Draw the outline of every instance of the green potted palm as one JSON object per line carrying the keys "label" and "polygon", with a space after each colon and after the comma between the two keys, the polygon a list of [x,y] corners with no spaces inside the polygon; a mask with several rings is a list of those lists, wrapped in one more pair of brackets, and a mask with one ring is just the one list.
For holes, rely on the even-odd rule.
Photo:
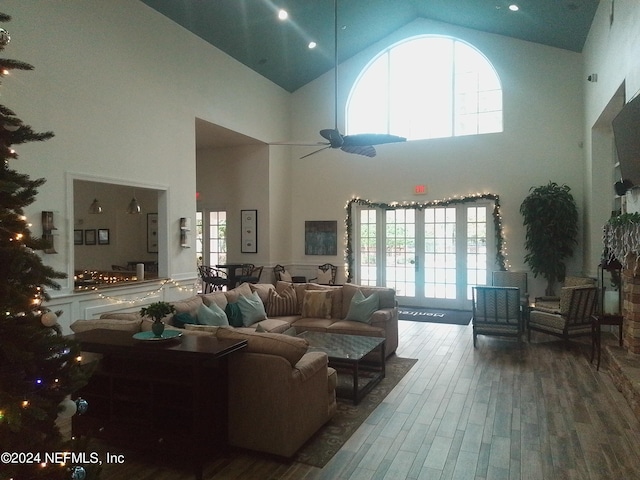
{"label": "green potted palm", "polygon": [[576,204],[568,186],[551,182],[547,185],[532,188],[520,207],[520,212],[524,218],[523,222],[526,229],[525,248],[528,252],[525,256],[525,262],[530,268],[535,277],[540,275],[547,280],[545,295],[554,296],[556,281],[563,281],[566,274],[566,267],[565,260],[572,257],[577,242],[578,228],[578,213]]}
{"label": "green potted palm", "polygon": [[165,326],[162,320],[165,316],[176,312],[175,308],[172,304],[162,301],[158,302],[155,302],[145,307],[141,308],[140,313],[141,316],[148,316],[153,318],[152,331],[156,337],[160,337],[164,331]]}

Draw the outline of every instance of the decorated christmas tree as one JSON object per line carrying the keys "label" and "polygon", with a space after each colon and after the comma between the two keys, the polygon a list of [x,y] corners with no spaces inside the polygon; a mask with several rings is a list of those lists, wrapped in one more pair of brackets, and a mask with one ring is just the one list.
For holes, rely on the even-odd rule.
{"label": "decorated christmas tree", "polygon": [[[50,311],[44,306],[49,298],[46,290],[60,288],[54,279],[65,278],[65,274],[46,266],[37,252],[52,247],[46,239],[33,237],[23,209],[34,202],[38,187],[45,183],[44,179],[33,180],[12,168],[18,161],[17,146],[28,142],[47,140],[53,136],[52,132],[36,133],[5,105],[0,105],[0,245],[0,453],[0,479],[78,479],[87,477],[84,466],[52,461],[65,457],[55,457],[51,454],[73,451],[71,440],[62,437],[57,421],[60,414],[69,416],[87,407],[85,401],[71,399],[72,394],[86,383],[87,375],[80,362],[80,349],[77,343],[62,335],[57,321],[58,313]],[[31,70],[33,66],[16,60],[0,58],[0,79],[16,70]],[[6,29],[0,28],[0,52],[10,44],[10,37]],[[10,17],[0,12],[0,22],[8,22]]]}

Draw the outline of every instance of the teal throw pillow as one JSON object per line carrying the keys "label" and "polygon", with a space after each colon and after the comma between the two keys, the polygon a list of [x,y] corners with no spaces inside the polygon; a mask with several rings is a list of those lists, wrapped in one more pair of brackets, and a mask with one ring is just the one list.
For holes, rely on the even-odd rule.
{"label": "teal throw pillow", "polygon": [[228,303],[225,309],[225,311],[229,324],[233,327],[243,327],[242,318],[242,314],[239,307],[238,303]]}
{"label": "teal throw pillow", "polygon": [[173,316],[172,323],[175,327],[184,329],[186,324],[198,324],[198,319],[192,316],[186,312],[177,313]]}
{"label": "teal throw pillow", "polygon": [[252,294],[248,296],[239,296],[237,303],[240,309],[242,316],[242,322],[243,326],[248,327],[258,322],[267,318],[264,305],[257,292],[252,292]]}
{"label": "teal throw pillow", "polygon": [[357,290],[352,298],[346,320],[351,320],[366,323],[371,323],[371,318],[374,312],[379,309],[379,296],[377,292],[373,293],[369,297],[365,297],[361,290]]}
{"label": "teal throw pillow", "polygon": [[229,324],[226,313],[218,306],[214,302],[210,307],[202,303],[198,308],[197,313],[197,317],[198,323],[205,325],[220,326],[228,326]]}

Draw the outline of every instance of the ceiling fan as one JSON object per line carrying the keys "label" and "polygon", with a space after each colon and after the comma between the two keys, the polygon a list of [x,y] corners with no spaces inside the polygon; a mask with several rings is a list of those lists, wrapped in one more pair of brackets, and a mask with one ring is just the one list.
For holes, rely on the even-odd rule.
{"label": "ceiling fan", "polygon": [[369,157],[376,157],[376,151],[373,145],[402,142],[406,141],[406,138],[389,134],[382,134],[368,133],[349,135],[342,135],[338,128],[338,21],[338,9],[337,0],[334,0],[334,92],[335,96],[334,101],[334,129],[322,129],[319,133],[328,142],[318,142],[314,144],[297,144],[301,146],[323,145],[322,147],[300,158],[305,158],[327,149],[340,149],[345,152],[362,155]]}

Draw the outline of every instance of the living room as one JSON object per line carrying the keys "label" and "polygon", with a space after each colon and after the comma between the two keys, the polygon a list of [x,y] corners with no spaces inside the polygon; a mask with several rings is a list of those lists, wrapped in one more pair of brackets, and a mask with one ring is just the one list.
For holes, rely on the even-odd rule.
{"label": "living room", "polygon": [[[485,54],[501,77],[504,100],[504,133],[418,141],[379,146],[375,159],[337,154],[333,149],[299,161],[309,148],[266,145],[271,142],[314,138],[318,130],[332,123],[332,75],[328,73],[290,94],[137,1],[106,6],[93,1],[81,4],[9,2],[5,8],[13,15],[12,27],[21,40],[12,42],[11,54],[37,66],[32,76],[16,75],[6,79],[6,102],[25,115],[36,129],[55,131],[57,137],[45,144],[24,146],[24,173],[48,179],[31,210],[53,209],[60,225],[56,242],[68,246],[74,218],[72,180],[78,178],[159,190],[159,275],[190,284],[196,278],[193,249],[180,248],[177,222],[180,217],[193,217],[197,207],[229,212],[228,246],[230,260],[270,266],[280,263],[303,269],[329,261],[340,266],[339,279],[345,280],[341,247],[335,257],[304,256],[304,221],[309,220],[337,220],[339,238],[344,238],[345,205],[353,196],[380,202],[425,202],[484,192],[499,194],[510,268],[524,271],[524,230],[518,208],[531,187],[552,181],[570,186],[583,218],[580,245],[567,270],[594,276],[601,252],[601,228],[611,214],[611,201],[600,201],[604,192],[613,199],[611,136],[606,137],[606,117],[614,115],[606,109],[625,80],[628,97],[637,89],[637,66],[626,38],[632,36],[634,7],[628,2],[615,3],[621,13],[610,28],[608,9],[601,5],[582,54],[422,19],[413,22],[340,65],[341,105],[359,72],[376,52],[408,35],[427,32],[461,37]],[[94,316],[109,308],[108,302],[85,296],[79,304],[71,280],[64,280],[53,302],[64,311],[61,322],[64,327],[79,316]],[[196,123],[202,121],[256,140],[254,144],[197,150]],[[258,253],[240,253],[239,213],[241,209],[258,209]],[[44,262],[73,276],[73,247],[46,256]],[[427,196],[415,196],[413,186],[426,184]],[[542,282],[532,278],[532,295],[542,292]],[[599,72],[599,82],[587,82],[588,73]]]}
{"label": "living room", "polygon": [[[228,211],[228,259],[271,267],[282,263],[303,274],[328,261],[340,266],[338,283],[345,281],[344,247],[339,244],[336,256],[307,256],[304,249],[304,221],[336,220],[339,240],[346,236],[345,207],[354,196],[376,202],[429,202],[484,193],[499,194],[509,268],[525,271],[524,229],[518,207],[531,188],[552,181],[570,186],[581,214],[580,240],[568,272],[596,277],[602,249],[602,227],[611,214],[614,196],[612,117],[640,90],[639,38],[640,8],[633,0],[615,0],[600,2],[582,53],[574,52],[425,19],[416,19],[340,65],[339,104],[343,106],[359,73],[379,51],[409,36],[428,33],[462,38],[487,56],[503,82],[504,132],[379,146],[377,156],[371,159],[329,150],[300,160],[311,148],[268,145],[282,141],[314,139],[318,131],[333,123],[333,76],[331,71],[290,93],[246,67],[137,0],[46,2],[7,0],[2,9],[11,16],[12,41],[5,54],[34,64],[35,72],[19,72],[3,79],[3,103],[11,106],[37,130],[53,130],[56,135],[51,141],[20,147],[20,171],[46,181],[28,212],[34,232],[41,232],[40,211],[54,211],[57,253],[43,254],[45,264],[67,273],[60,291],[52,293],[50,307],[63,312],[58,321],[66,334],[72,321],[122,309],[122,299],[175,300],[189,295],[197,281],[194,249],[181,246],[180,218],[194,218],[197,210]],[[78,255],[73,232],[80,229],[74,182],[95,182],[157,192],[156,208],[142,214],[158,213],[158,275],[170,282],[149,281],[103,291],[76,292],[73,285]],[[243,253],[240,246],[240,210],[258,210],[258,253]],[[223,130],[243,139],[238,143],[211,143],[208,137]],[[544,292],[544,280],[530,278],[530,295]],[[638,210],[635,189],[624,195],[630,211]],[[405,346],[416,336],[412,326],[405,326]],[[426,185],[426,195],[416,196],[415,185]],[[444,346],[463,335],[450,332]],[[344,124],[344,111],[338,110],[339,123]],[[121,198],[123,211],[130,197]]]}

